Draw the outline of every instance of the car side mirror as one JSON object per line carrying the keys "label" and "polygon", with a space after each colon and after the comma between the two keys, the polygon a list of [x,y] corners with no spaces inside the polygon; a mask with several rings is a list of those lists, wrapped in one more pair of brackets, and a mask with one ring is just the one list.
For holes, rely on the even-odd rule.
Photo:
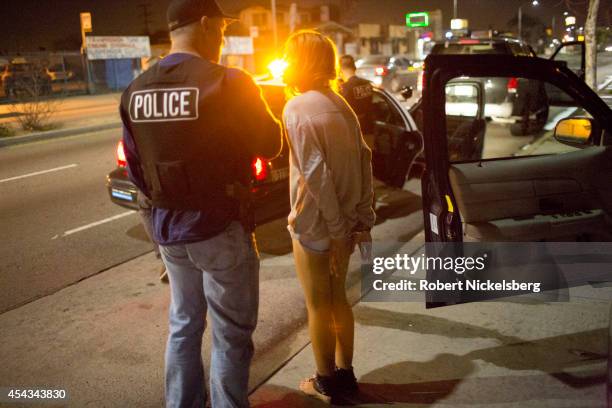
{"label": "car side mirror", "polygon": [[403,87],[400,91],[400,93],[403,99],[406,100],[410,99],[413,95],[413,88],[410,86],[405,86],[407,87]]}
{"label": "car side mirror", "polygon": [[591,118],[567,118],[559,121],[555,127],[554,138],[561,143],[572,146],[584,146],[590,144],[592,137],[595,133],[594,130],[596,126]]}

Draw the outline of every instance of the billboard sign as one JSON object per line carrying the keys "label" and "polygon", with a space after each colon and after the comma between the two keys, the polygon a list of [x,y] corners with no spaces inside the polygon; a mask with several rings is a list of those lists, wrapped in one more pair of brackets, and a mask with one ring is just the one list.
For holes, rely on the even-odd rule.
{"label": "billboard sign", "polygon": [[451,30],[463,30],[468,28],[468,20],[466,19],[451,19]]}
{"label": "billboard sign", "polygon": [[406,14],[406,26],[411,28],[422,27],[429,27],[429,13],[425,12],[417,12],[415,13],[410,13]]}
{"label": "billboard sign", "polygon": [[82,31],[87,33],[92,31],[92,20],[91,13],[89,12],[82,12],[81,14],[80,12],[81,27]]}
{"label": "billboard sign", "polygon": [[127,59],[150,57],[151,55],[150,41],[148,36],[87,36],[86,41],[87,55],[89,60]]}

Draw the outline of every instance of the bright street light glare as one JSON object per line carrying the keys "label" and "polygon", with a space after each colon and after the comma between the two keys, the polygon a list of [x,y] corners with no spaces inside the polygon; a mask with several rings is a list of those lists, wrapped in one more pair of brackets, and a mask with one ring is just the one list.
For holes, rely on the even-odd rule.
{"label": "bright street light glare", "polygon": [[539,5],[539,1],[537,0],[533,0],[532,3],[533,6],[537,6]]}
{"label": "bright street light glare", "polygon": [[282,79],[283,75],[285,71],[288,67],[288,63],[283,59],[277,59],[273,61],[268,65],[268,68],[274,79]]}

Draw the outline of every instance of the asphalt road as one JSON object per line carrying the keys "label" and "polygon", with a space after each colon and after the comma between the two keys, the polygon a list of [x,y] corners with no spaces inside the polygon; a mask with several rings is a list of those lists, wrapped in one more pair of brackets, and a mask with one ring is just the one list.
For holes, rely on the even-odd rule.
{"label": "asphalt road", "polygon": [[[0,149],[0,223],[2,230],[0,241],[0,313],[48,294],[152,250],[147,240],[138,215],[111,203],[105,187],[105,176],[115,165],[115,147],[120,135],[116,129],[88,134]],[[511,137],[504,124],[488,123],[485,156],[516,151],[533,137]],[[282,255],[291,251],[286,228],[264,226],[258,230],[258,240],[264,256]]]}
{"label": "asphalt road", "polygon": [[[146,239],[137,215],[110,203],[105,187],[105,175],[114,165],[114,147],[120,135],[114,130],[56,140],[0,149],[0,223],[2,230],[0,241],[0,313],[66,286],[149,251],[151,247]],[[90,225],[119,215],[124,217],[99,225]]]}

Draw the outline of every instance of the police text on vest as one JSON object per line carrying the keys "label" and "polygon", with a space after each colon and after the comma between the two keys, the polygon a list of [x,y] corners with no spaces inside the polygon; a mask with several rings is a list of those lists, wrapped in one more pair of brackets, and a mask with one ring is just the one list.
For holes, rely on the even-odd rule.
{"label": "police text on vest", "polygon": [[194,120],[198,118],[198,98],[199,90],[196,88],[173,88],[169,89],[156,89],[137,91],[133,92],[130,96],[130,104],[129,109],[130,117],[132,122],[159,122],[189,120]]}

